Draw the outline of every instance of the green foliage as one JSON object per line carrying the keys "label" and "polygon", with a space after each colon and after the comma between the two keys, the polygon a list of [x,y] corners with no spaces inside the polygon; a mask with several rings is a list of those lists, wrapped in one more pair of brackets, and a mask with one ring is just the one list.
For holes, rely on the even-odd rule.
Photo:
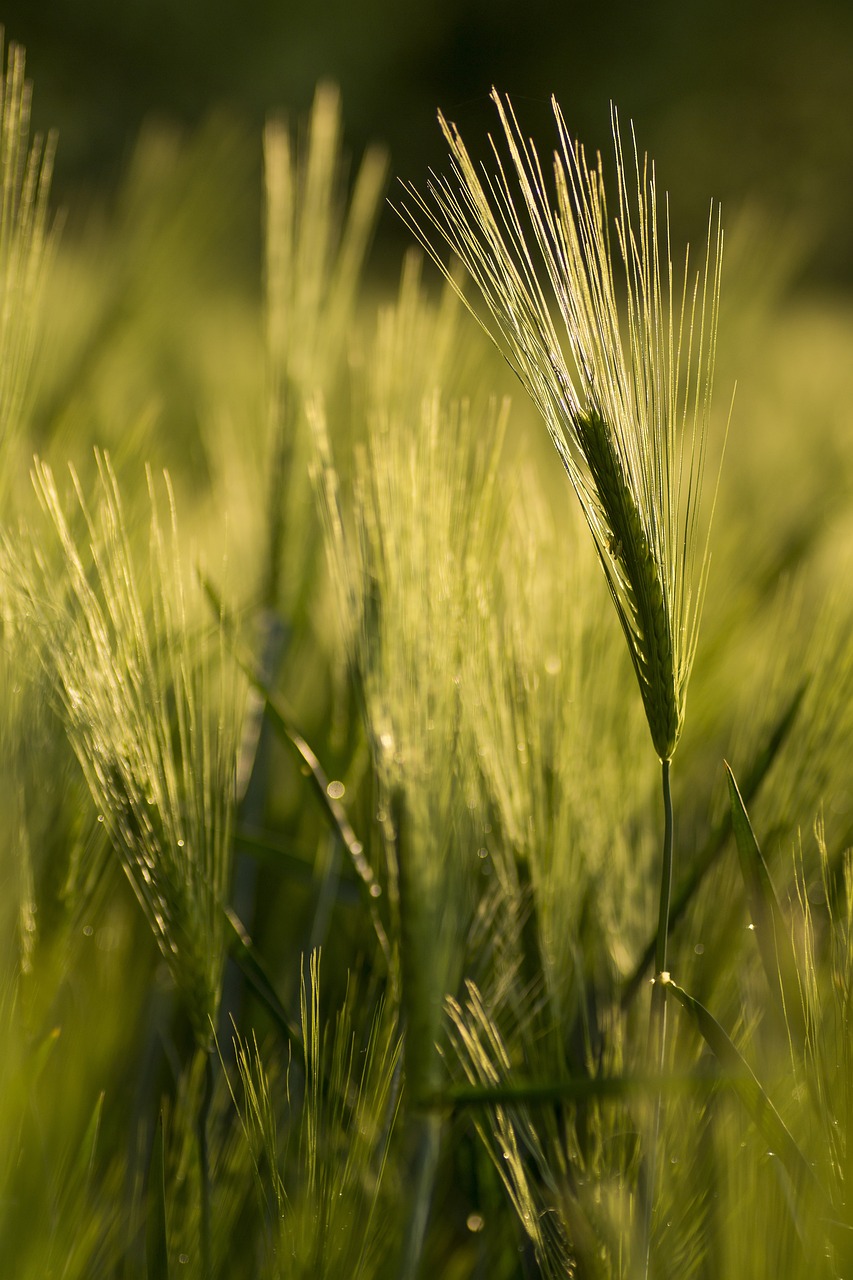
{"label": "green foliage", "polygon": [[[466,288],[453,263],[436,290],[412,250],[391,298],[364,272],[385,166],[370,152],[348,185],[337,92],[321,87],[304,131],[273,122],[265,133],[264,289],[228,265],[227,242],[241,234],[242,147],[214,128],[187,144],[152,130],[141,143],[113,215],[54,246],[46,195],[51,153],[29,143],[22,54],[13,48],[3,89],[0,374],[0,799],[6,819],[0,832],[0,1258],[14,1277],[461,1277],[831,1277],[851,1271],[853,1147],[853,798],[849,778],[853,659],[847,582],[851,537],[848,433],[850,312],[775,294],[764,313],[733,284],[719,318],[716,223],[697,279],[672,273],[673,247],[644,162],[629,182],[617,138],[618,219],[608,226],[601,175],[561,127],[554,210],[535,153],[502,106],[512,166],[484,186],[455,131],[447,131],[463,188],[437,187],[453,242],[474,272],[532,401],[507,398],[507,370],[457,298]],[[743,360],[749,421],[735,433],[717,507],[712,576],[697,540],[712,505],[699,491],[705,451],[720,446],[727,426],[709,408],[714,358],[726,377]],[[676,743],[673,912],[655,930],[661,822],[648,731],[666,767]],[[667,1033],[649,1047],[647,975],[656,955],[656,1001],[668,990]],[[820,370],[820,391],[792,392],[791,349]],[[542,410],[559,451],[540,448]],[[28,456],[33,487],[16,483]]]}

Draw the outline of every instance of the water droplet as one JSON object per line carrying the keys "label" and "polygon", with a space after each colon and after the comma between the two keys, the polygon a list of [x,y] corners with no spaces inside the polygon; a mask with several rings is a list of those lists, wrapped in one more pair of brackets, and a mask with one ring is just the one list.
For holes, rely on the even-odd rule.
{"label": "water droplet", "polygon": [[97,817],[97,821],[100,823],[104,823],[105,819],[104,815],[100,813]]}
{"label": "water droplet", "polygon": [[85,925],[83,928],[83,934],[88,937],[92,936],[94,932],[93,925]]}
{"label": "water droplet", "polygon": [[483,1216],[477,1212],[473,1212],[467,1216],[466,1225],[469,1231],[473,1233],[477,1233],[483,1230],[485,1223]]}
{"label": "water droplet", "polygon": [[705,950],[704,946],[701,942],[694,945],[694,951],[696,955],[703,955]]}
{"label": "water droplet", "polygon": [[341,799],[345,793],[345,786],[340,780],[334,780],[329,782],[326,789],[329,797],[336,800]]}
{"label": "water droplet", "polygon": [[380,734],[379,740],[380,744],[384,750],[389,751],[393,749],[394,745],[394,740],[393,735],[387,731]]}
{"label": "water droplet", "polygon": [[353,841],[350,847],[353,856],[358,857],[363,851],[363,844],[359,841]]}
{"label": "water droplet", "polygon": [[371,897],[375,899],[380,897],[382,893],[381,886],[377,883],[371,884],[369,892]]}
{"label": "water droplet", "polygon": [[183,1265],[187,1264],[189,1261],[189,1256],[185,1253],[179,1253],[179,1263]]}
{"label": "water droplet", "polygon": [[558,654],[551,654],[546,657],[544,665],[546,673],[550,675],[555,675],[559,673],[561,669],[561,660]]}
{"label": "water droplet", "polygon": [[478,857],[481,859],[485,859],[489,856],[487,848],[480,848],[478,851]]}
{"label": "water droplet", "polygon": [[750,923],[747,927],[748,931],[755,931],[755,927],[754,923]]}
{"label": "water droplet", "polygon": [[177,840],[177,847],[180,848],[184,848],[185,846],[185,842],[183,838]]}

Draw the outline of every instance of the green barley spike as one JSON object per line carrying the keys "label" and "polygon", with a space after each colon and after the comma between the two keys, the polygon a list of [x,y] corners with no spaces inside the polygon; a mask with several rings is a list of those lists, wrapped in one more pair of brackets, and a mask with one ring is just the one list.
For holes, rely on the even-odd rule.
{"label": "green barley spike", "polygon": [[607,550],[615,565],[622,597],[620,612],[655,748],[662,759],[670,758],[676,746],[681,726],[681,715],[674,667],[670,612],[667,608],[659,567],[652,553],[637,504],[628,485],[608,426],[597,413],[578,416],[576,424],[577,435],[600,501],[606,525],[611,531]]}
{"label": "green barley spike", "polygon": [[506,356],[541,415],[583,509],[632,656],[655,749],[663,761],[671,758],[680,736],[708,569],[707,549],[699,546],[700,509],[715,359],[722,245],[719,216],[712,206],[706,249],[695,272],[673,265],[667,200],[658,198],[654,168],[635,146],[627,164],[617,117],[612,113],[617,180],[615,217],[609,217],[602,160],[590,165],[582,147],[570,137],[560,107],[553,103],[558,135],[550,183],[533,143],[523,135],[509,101],[493,91],[506,151],[494,139],[496,174],[484,177],[474,164],[455,125],[439,117],[451,154],[451,176],[431,178],[426,197],[410,186],[401,214],[453,285],[454,281],[441,256],[447,247],[461,259],[487,306],[484,327]]}

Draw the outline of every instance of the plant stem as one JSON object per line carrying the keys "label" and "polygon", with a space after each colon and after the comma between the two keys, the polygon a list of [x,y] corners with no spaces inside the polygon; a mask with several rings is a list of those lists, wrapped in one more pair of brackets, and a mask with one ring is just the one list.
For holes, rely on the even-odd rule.
{"label": "plant stem", "polygon": [[410,1123],[417,1136],[411,1185],[411,1206],[405,1230],[401,1275],[402,1280],[415,1280],[418,1274],[432,1199],[440,1149],[441,1133],[443,1125],[442,1117],[434,1113],[424,1113],[413,1116]]}
{"label": "plant stem", "polygon": [[[662,787],[664,811],[664,840],[662,860],[659,911],[655,951],[655,974],[650,1013],[649,1050],[652,1070],[662,1075],[665,1064],[666,1040],[666,988],[668,936],[673,866],[673,815],[670,776],[671,761],[665,758],[662,762]],[[659,1088],[656,1095],[647,1164],[647,1180],[644,1231],[645,1276],[649,1278],[652,1215],[655,1195],[657,1164],[657,1148],[660,1134],[664,1092]]]}
{"label": "plant stem", "polygon": [[425,1109],[426,1100],[437,1092],[441,1081],[436,1043],[440,1030],[441,995],[436,990],[433,956],[436,925],[432,903],[423,890],[423,877],[415,878],[418,868],[409,839],[409,815],[403,790],[398,788],[391,799],[398,879],[403,1009],[405,1014],[405,1066],[407,1089],[412,1105],[408,1123],[411,1158],[408,1198],[409,1208],[404,1231],[401,1280],[417,1280],[432,1200],[444,1118],[439,1113]]}
{"label": "plant stem", "polygon": [[202,1280],[211,1280],[212,1273],[211,1254],[210,1172],[207,1135],[208,1121],[214,1085],[214,1069],[213,1052],[209,1050],[205,1051],[204,1078],[197,1120],[197,1135],[200,1171],[200,1243]]}
{"label": "plant stem", "polygon": [[[656,975],[667,972],[667,955],[669,920],[673,865],[673,815],[670,780],[670,760],[665,758],[662,762],[662,784],[665,824],[657,937],[655,957]],[[657,983],[655,987],[660,989],[661,1007],[665,998],[665,988]]]}

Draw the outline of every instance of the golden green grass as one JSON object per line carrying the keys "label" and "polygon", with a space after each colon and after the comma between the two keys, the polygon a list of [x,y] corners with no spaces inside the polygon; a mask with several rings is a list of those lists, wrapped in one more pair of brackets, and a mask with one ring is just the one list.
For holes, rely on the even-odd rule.
{"label": "golden green grass", "polygon": [[[623,165],[608,216],[600,171],[570,138],[559,112],[554,195],[506,102],[499,103],[510,157],[490,187],[447,125],[457,176],[452,232],[489,305],[448,260],[449,285],[412,249],[389,296],[365,266],[386,164],[372,152],[347,181],[338,94],[322,87],[304,131],[273,122],[264,137],[264,262],[248,280],[234,262],[261,209],[240,200],[251,141],[216,129],[184,140],[151,131],[141,142],[114,213],[55,240],[47,198],[49,151],[29,150],[21,52],[12,50],[3,94],[0,369],[0,678],[2,946],[0,950],[0,1256],[12,1276],[256,1276],[641,1277],[718,1277],[835,1277],[850,1271],[852,802],[849,765],[853,687],[849,414],[853,307],[780,285],[760,303],[747,270],[766,231],[732,214],[720,303],[716,214],[696,272],[669,269],[685,260],[641,156]],[[672,899],[666,967],[659,963],[660,761],[676,748]],[[664,966],[672,976],[663,1071],[648,1046],[649,979]],[[716,484],[699,489],[704,462],[722,451],[734,381],[739,387],[707,564],[704,542]],[[497,336],[513,372],[457,297],[458,290]]]}

